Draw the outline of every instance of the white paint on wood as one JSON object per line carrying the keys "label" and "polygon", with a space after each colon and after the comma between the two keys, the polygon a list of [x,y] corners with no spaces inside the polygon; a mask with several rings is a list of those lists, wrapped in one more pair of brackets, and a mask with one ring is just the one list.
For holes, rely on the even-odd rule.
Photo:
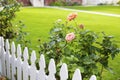
{"label": "white paint on wood", "polygon": [[54,59],[51,59],[49,63],[48,70],[49,70],[49,74],[47,80],[56,80],[55,76],[56,70],[55,63]]}
{"label": "white paint on wood", "polygon": [[90,78],[90,80],[97,80],[95,75],[92,75]]}
{"label": "white paint on wood", "polygon": [[22,68],[21,67],[22,63],[21,56],[22,52],[21,54],[21,48],[20,44],[18,44],[17,49],[17,59],[16,63],[18,64],[16,64],[17,70],[17,80],[22,80]]}
{"label": "white paint on wood", "polygon": [[42,54],[41,53],[39,64],[40,67],[39,74],[38,76],[40,80],[45,80],[46,79],[45,68],[46,68],[44,55]]}
{"label": "white paint on wood", "polygon": [[72,80],[82,80],[82,77],[79,69],[76,69],[73,75],[73,76]]}
{"label": "white paint on wood", "polygon": [[12,42],[11,47],[11,54],[12,52],[11,62],[12,74],[12,80],[15,80],[15,76],[16,72],[15,67],[15,59],[16,61],[15,53],[16,51],[15,44],[16,43]]}
{"label": "white paint on wood", "polygon": [[2,46],[1,48],[2,37],[0,37],[0,75],[2,72],[2,64],[1,60],[2,58],[1,59],[2,55],[2,51],[1,53]]}
{"label": "white paint on wood", "polygon": [[0,58],[0,75],[2,72],[2,63]]}
{"label": "white paint on wood", "polygon": [[11,73],[10,66],[10,56],[11,58],[10,53],[9,51],[10,47],[8,39],[6,41],[6,60],[5,58],[6,62],[7,71],[7,75],[8,79],[11,79],[11,76],[10,71]]}
{"label": "white paint on wood", "polygon": [[24,59],[22,68],[23,72],[23,80],[28,80],[28,66],[29,68],[28,60],[29,58],[28,53],[28,49],[29,48],[25,47],[23,54]]}
{"label": "white paint on wood", "polygon": [[7,52],[3,51],[2,58],[2,71],[3,73],[1,74],[6,76],[6,70],[5,61],[5,57],[6,53]]}
{"label": "white paint on wood", "polygon": [[0,37],[0,61],[1,59],[2,51],[1,53],[2,43],[1,45],[2,41],[2,37]]}
{"label": "white paint on wood", "polygon": [[30,73],[30,80],[36,80],[36,67],[35,63],[36,59],[36,55],[35,51],[33,51],[31,56],[31,60]]}
{"label": "white paint on wood", "polygon": [[[16,74],[17,80],[56,80],[55,76],[56,72],[56,68],[54,59],[51,59],[49,63],[48,69],[49,73],[49,75],[46,75],[45,70],[46,67],[44,55],[43,54],[40,56],[39,65],[40,69],[38,70],[36,69],[36,65],[35,63],[36,59],[36,55],[35,51],[32,52],[30,60],[31,65],[28,64],[29,55],[28,50],[28,49],[26,46],[23,52],[23,55],[22,54],[21,46],[18,43],[17,50],[16,49],[15,44],[13,41],[10,48],[9,43],[9,42],[10,41],[6,40],[5,47],[4,46],[4,39],[2,38],[0,38],[0,44],[1,48],[0,53],[0,57],[2,68],[1,67],[2,71],[1,70],[2,74],[2,75],[6,76],[10,79],[12,80],[16,80],[15,76]],[[67,80],[68,78],[68,73],[67,64],[63,63],[62,67],[61,65],[60,74],[60,80]],[[74,73],[72,80],[82,80],[81,74],[79,69],[76,69],[76,71]],[[89,80],[97,80],[96,76],[94,75],[92,75]],[[22,62],[22,57],[23,57],[23,61]],[[30,79],[28,78],[30,75]],[[17,57],[16,55],[17,52]],[[16,69],[17,67],[17,71]]]}
{"label": "white paint on wood", "polygon": [[1,41],[1,51],[2,57],[1,55],[2,60],[1,58],[2,64],[2,75],[6,76],[6,70],[5,61],[5,57],[6,53],[4,49],[4,38],[2,36]]}
{"label": "white paint on wood", "polygon": [[68,71],[67,66],[64,62],[60,70],[60,80],[67,80],[68,78]]}

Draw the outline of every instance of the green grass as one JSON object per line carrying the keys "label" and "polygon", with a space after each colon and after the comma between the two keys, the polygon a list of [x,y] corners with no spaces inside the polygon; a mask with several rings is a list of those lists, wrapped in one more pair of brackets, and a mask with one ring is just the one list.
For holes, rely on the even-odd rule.
{"label": "green grass", "polygon": [[[21,20],[25,23],[27,27],[24,30],[24,31],[29,32],[30,35],[26,38],[29,39],[30,39],[32,43],[32,45],[31,47],[36,50],[38,49],[37,46],[38,45],[39,45],[37,40],[40,38],[43,41],[47,41],[48,39],[50,27],[51,28],[53,27],[53,23],[58,19],[63,19],[64,22],[66,20],[66,16],[71,12],[69,11],[59,10],[55,9],[43,8],[22,8],[20,12],[17,13],[17,19],[15,20]],[[78,15],[77,20],[79,24],[84,24],[86,29],[88,29],[92,30],[96,32],[101,32],[103,31],[108,34],[113,35],[114,35],[116,40],[120,41],[120,18],[115,17],[111,17],[99,15],[83,13],[78,13]],[[115,74],[110,74],[110,72],[106,71],[104,71],[103,78],[104,76],[103,80],[118,80],[119,77],[120,79],[120,67],[119,69],[120,63],[120,55],[113,61],[114,60],[110,60],[110,64],[113,69],[113,72],[114,70]]]}
{"label": "green grass", "polygon": [[[33,44],[31,45],[35,47],[33,48],[36,48],[37,43],[38,45],[37,40],[40,39],[43,41],[46,41],[49,34],[50,33],[48,33],[50,29],[53,25],[54,21],[58,19],[59,18],[63,18],[63,16],[65,13],[67,15],[68,13],[63,11],[63,12],[64,14],[62,15],[63,14],[59,13],[61,11],[55,10],[44,8],[22,8],[21,10],[17,15],[17,20],[22,20],[25,24],[27,27],[23,30],[25,31],[31,34],[29,35],[31,36],[26,37],[31,40]],[[57,12],[57,16],[56,14]]]}
{"label": "green grass", "polygon": [[120,6],[66,6],[64,7],[73,9],[84,10],[91,11],[102,12],[115,14],[120,14]]}

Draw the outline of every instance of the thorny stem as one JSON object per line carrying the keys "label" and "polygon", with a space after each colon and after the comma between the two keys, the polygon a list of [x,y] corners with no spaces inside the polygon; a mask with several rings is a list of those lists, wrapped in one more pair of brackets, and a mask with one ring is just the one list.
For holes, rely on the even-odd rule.
{"label": "thorny stem", "polygon": [[62,48],[63,50],[66,46],[67,44],[67,40],[63,48]]}
{"label": "thorny stem", "polygon": [[78,26],[78,25],[75,19],[74,20],[76,27]]}
{"label": "thorny stem", "polygon": [[102,74],[103,70],[103,66],[102,64],[100,75],[100,80],[102,80]]}

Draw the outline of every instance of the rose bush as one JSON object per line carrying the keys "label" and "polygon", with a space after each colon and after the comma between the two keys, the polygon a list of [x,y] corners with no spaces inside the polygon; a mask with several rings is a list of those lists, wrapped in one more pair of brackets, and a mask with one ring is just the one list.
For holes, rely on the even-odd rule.
{"label": "rose bush", "polygon": [[[56,63],[57,68],[61,66],[63,62],[68,64],[69,75],[69,79],[73,78],[72,77],[72,75],[76,68],[79,68],[81,71],[83,78],[83,79],[87,79],[92,75],[94,74],[97,75],[100,80],[102,80],[102,73],[104,68],[108,70],[110,70],[109,66],[108,65],[109,59],[111,56],[113,60],[118,53],[119,53],[119,49],[117,45],[114,41],[112,36],[108,36],[103,33],[103,32],[98,34],[94,32],[89,30],[85,30],[83,24],[78,25],[75,21],[76,16],[77,18],[77,13],[73,13],[69,15],[68,14],[67,21],[64,22],[61,20],[60,19],[55,22],[54,27],[50,30],[50,34],[49,41],[44,43],[41,45],[40,46],[40,54],[45,54],[47,63],[49,62],[49,59],[54,58]],[[69,24],[70,21],[74,21],[76,25],[76,26]]]}

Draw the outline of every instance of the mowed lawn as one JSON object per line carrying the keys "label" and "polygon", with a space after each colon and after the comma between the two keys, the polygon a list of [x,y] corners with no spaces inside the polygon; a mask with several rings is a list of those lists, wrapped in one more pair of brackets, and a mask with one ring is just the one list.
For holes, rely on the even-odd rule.
{"label": "mowed lawn", "polygon": [[[36,50],[39,48],[37,46],[39,45],[38,40],[39,38],[42,41],[47,41],[48,39],[49,34],[49,30],[53,27],[53,23],[58,19],[62,19],[64,23],[65,20],[66,22],[66,18],[69,13],[72,13],[69,11],[60,10],[49,8],[32,8],[28,7],[30,8],[21,8],[21,11],[17,13],[17,19],[14,21],[18,20],[22,20],[25,24],[28,27],[24,28],[24,31],[28,32],[30,34],[27,37],[27,39],[30,39],[32,43],[32,46],[29,46]],[[76,18],[78,24],[82,24],[81,23],[85,25],[85,29],[88,29],[97,32],[103,32],[103,31],[107,34],[112,35],[116,38],[114,39],[120,42],[120,18],[115,17],[111,17],[99,15],[84,13],[78,13],[78,15],[77,20]],[[110,60],[110,64],[113,69],[114,73],[115,74],[109,74],[111,73],[105,70],[103,76],[103,80],[119,80],[120,76],[120,67],[119,69],[120,63],[120,55],[117,56],[115,60]]]}
{"label": "mowed lawn", "polygon": [[64,6],[67,8],[73,9],[84,10],[91,11],[102,12],[114,14],[120,14],[120,6],[109,6],[101,5],[99,6]]}

